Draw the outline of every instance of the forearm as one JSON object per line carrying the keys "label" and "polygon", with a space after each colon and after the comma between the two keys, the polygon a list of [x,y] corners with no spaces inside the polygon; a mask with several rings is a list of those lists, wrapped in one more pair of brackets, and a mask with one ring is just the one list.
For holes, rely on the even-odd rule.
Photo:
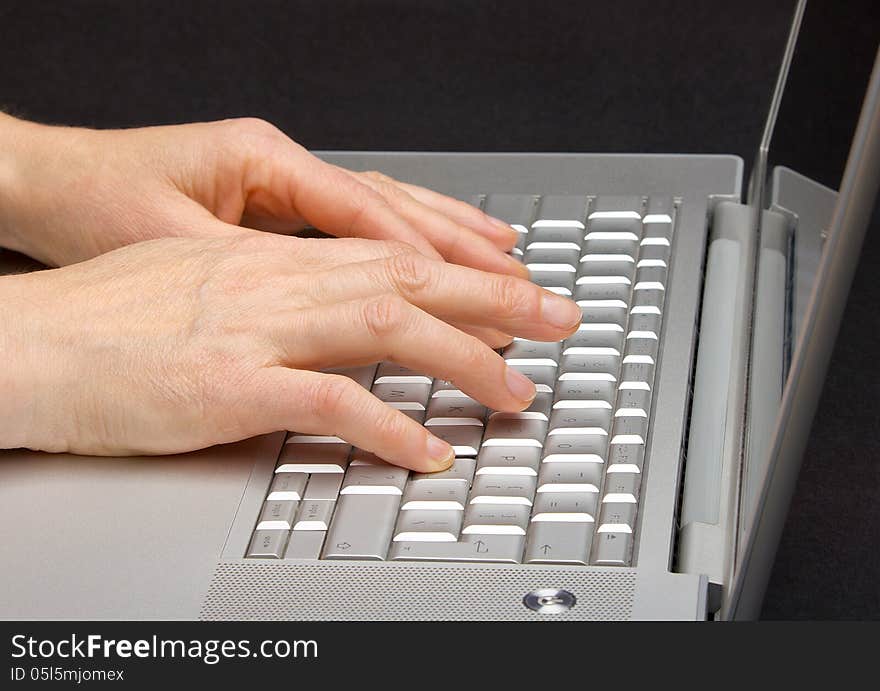
{"label": "forearm", "polygon": [[46,126],[17,119],[0,112],[0,247],[24,253],[46,263],[55,264],[58,249],[81,240],[71,235],[65,220],[65,199],[71,196],[71,170],[80,156],[82,133],[89,131],[74,128]]}

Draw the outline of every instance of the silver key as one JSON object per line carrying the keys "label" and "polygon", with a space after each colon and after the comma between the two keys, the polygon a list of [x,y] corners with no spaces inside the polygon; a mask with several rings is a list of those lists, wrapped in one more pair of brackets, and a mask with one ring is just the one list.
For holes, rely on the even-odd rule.
{"label": "silver key", "polygon": [[596,565],[617,566],[627,566],[630,562],[632,547],[632,533],[603,532],[596,535],[594,543],[592,563]]}
{"label": "silver key", "polygon": [[301,499],[309,476],[305,473],[299,473],[279,472],[274,475],[267,499],[271,501],[298,501]]}
{"label": "silver key", "polygon": [[607,472],[603,489],[603,502],[607,502],[614,503],[618,502],[631,503],[637,503],[639,495],[641,477],[641,473],[625,472]]}
{"label": "silver key", "polygon": [[603,466],[599,463],[581,462],[574,463],[558,462],[544,462],[541,467],[538,478],[538,494],[549,493],[571,492],[582,493],[589,492],[598,494],[601,482]]}
{"label": "silver key", "polygon": [[636,279],[634,290],[655,289],[664,290],[666,286],[667,272],[666,267],[648,265],[637,268]]}
{"label": "silver key", "polygon": [[529,236],[529,242],[554,243],[572,243],[579,246],[583,243],[584,233],[581,223],[569,225],[540,225],[531,230]]}
{"label": "silver key", "polygon": [[344,473],[348,464],[348,460],[352,447],[348,444],[313,443],[309,444],[291,443],[286,443],[282,450],[276,470],[276,474],[289,472],[302,473]]}
{"label": "silver key", "polygon": [[532,525],[529,532],[524,561],[528,563],[557,563],[586,565],[588,561],[590,548],[593,537],[593,524],[581,522],[540,522]]}
{"label": "silver key", "polygon": [[562,350],[562,344],[558,342],[545,342],[528,340],[516,338],[511,344],[504,349],[503,356],[505,360],[525,363],[527,361],[533,364],[543,364],[546,360],[558,365]]}
{"label": "silver key", "polygon": [[335,501],[323,500],[310,500],[301,502],[296,522],[293,527],[293,531],[325,531],[328,529],[335,505]]}
{"label": "silver key", "polygon": [[649,385],[646,387],[638,387],[649,391],[654,374],[654,358],[650,356],[636,356],[630,355],[624,357],[620,375],[621,388],[625,388],[626,384],[632,384],[643,383]]}
{"label": "silver key", "polygon": [[623,277],[631,281],[634,279],[635,269],[635,262],[633,258],[624,254],[588,254],[581,257],[577,271],[576,286],[583,279],[600,276],[607,277]]}
{"label": "silver key", "polygon": [[536,484],[535,476],[518,474],[514,475],[493,475],[484,474],[476,476],[471,490],[469,504],[516,504],[531,506],[535,494]]}
{"label": "silver key", "polygon": [[641,242],[639,256],[641,261],[646,259],[663,261],[668,263],[670,255],[670,249],[669,241],[664,238],[646,238]]}
{"label": "silver key", "polygon": [[441,392],[454,392],[454,395],[466,395],[460,391],[455,383],[449,380],[435,379],[431,389],[431,398],[441,395],[445,395]]}
{"label": "silver key", "polygon": [[468,396],[462,394],[453,396],[440,396],[432,398],[429,403],[425,418],[429,421],[436,418],[445,419],[459,419],[464,418],[482,423],[486,415],[486,407]]}
{"label": "silver key", "polygon": [[664,291],[656,289],[641,289],[636,290],[634,286],[632,302],[634,307],[639,307],[648,306],[662,308],[664,299]]}
{"label": "silver key", "polygon": [[612,324],[602,325],[589,323],[581,324],[576,332],[563,342],[563,353],[570,352],[574,349],[581,349],[585,348],[596,349],[598,353],[607,352],[619,355],[623,352],[624,336],[624,328],[618,324]]}
{"label": "silver key", "polygon": [[254,558],[281,558],[288,536],[288,530],[261,530],[257,529],[253,534],[247,553],[247,557]]}
{"label": "silver key", "polygon": [[603,502],[601,508],[598,533],[609,532],[618,533],[625,532],[632,532],[634,528],[637,506],[636,502]]}
{"label": "silver key", "polygon": [[604,254],[636,256],[638,252],[639,235],[630,231],[614,231],[610,232],[591,230],[586,233],[584,249],[584,254]]}
{"label": "silver key", "polygon": [[445,441],[452,446],[455,456],[476,456],[483,436],[483,426],[468,424],[444,424],[431,427],[431,433]]}
{"label": "silver key", "polygon": [[340,495],[393,495],[400,496],[405,486],[409,470],[388,464],[376,464],[374,465],[355,465],[351,466],[345,476]]}
{"label": "silver key", "polygon": [[326,532],[320,531],[296,531],[291,534],[284,556],[285,559],[317,560],[320,556],[321,551],[326,537]]}
{"label": "silver key", "polygon": [[373,364],[358,367],[338,368],[333,368],[324,370],[325,373],[332,374],[336,374],[349,377],[366,389],[369,390],[373,382],[377,365]]}
{"label": "silver key", "polygon": [[624,417],[615,417],[612,429],[611,440],[611,444],[644,444],[647,436],[648,421],[646,417],[636,416],[628,416]]}
{"label": "silver key", "polygon": [[257,524],[257,530],[290,530],[299,501],[265,501]]}
{"label": "silver key", "polygon": [[463,535],[459,542],[394,542],[388,558],[395,560],[433,561],[520,563],[525,539],[523,535]]}
{"label": "silver key", "polygon": [[541,448],[536,446],[482,446],[477,461],[477,475],[529,475],[536,476],[541,460]]}
{"label": "silver key", "polygon": [[490,417],[486,431],[484,445],[495,446],[526,445],[522,442],[529,442],[534,446],[541,446],[547,433],[547,422],[540,419],[517,418],[517,414],[504,414],[500,413]]}
{"label": "silver key", "polygon": [[644,463],[644,445],[623,443],[610,443],[608,451],[608,462],[609,472],[640,472]]}
{"label": "silver key", "polygon": [[555,384],[557,369],[556,365],[524,365],[516,364],[511,366],[529,379],[537,386],[543,386],[551,390]]}
{"label": "silver key", "polygon": [[384,560],[390,544],[399,506],[400,497],[395,495],[357,495],[349,494],[340,497],[323,550],[323,559],[355,559]]}
{"label": "silver key", "polygon": [[497,411],[490,413],[490,420],[496,416],[501,416],[505,415],[521,419],[536,419],[545,421],[549,420],[552,408],[553,392],[548,390],[543,390],[542,386],[537,391],[536,395],[529,407],[519,413],[506,413]]}
{"label": "silver key", "polygon": [[654,334],[659,337],[661,324],[661,315],[652,313],[631,313],[629,319],[628,327],[629,331],[644,332],[649,332]]}
{"label": "silver key", "polygon": [[401,511],[415,510],[463,511],[467,502],[469,482],[464,480],[420,479],[410,481],[407,485],[401,504]]}
{"label": "silver key", "polygon": [[532,513],[532,523],[545,521],[566,522],[595,522],[598,512],[599,496],[597,492],[542,492],[537,494]]}
{"label": "silver key", "polygon": [[531,269],[555,271],[560,269],[548,267],[561,267],[566,266],[571,267],[573,274],[579,264],[580,258],[580,248],[578,244],[570,243],[541,243],[529,242],[524,254],[523,263]]}
{"label": "silver key", "polygon": [[632,331],[627,334],[625,345],[625,356],[647,356],[655,361],[659,350],[659,341],[655,334],[651,332],[636,332]]}
{"label": "silver key", "polygon": [[371,390],[374,395],[384,402],[394,402],[398,403],[402,402],[419,403],[424,406],[428,400],[431,388],[431,383],[381,383],[379,384],[374,384]]}
{"label": "silver key", "polygon": [[524,535],[528,524],[530,507],[525,505],[507,504],[470,504],[464,514],[464,527],[461,534],[502,535]]}
{"label": "silver key", "polygon": [[460,533],[463,513],[459,511],[435,511],[412,510],[400,512],[394,532],[394,542],[406,541],[435,542],[457,542]]}
{"label": "silver key", "polygon": [[376,372],[374,384],[409,384],[416,383],[429,385],[433,383],[433,378],[422,373],[417,372],[411,369],[395,363],[386,361],[379,364]]}
{"label": "silver key", "polygon": [[463,480],[470,484],[475,472],[476,462],[475,458],[457,457],[451,466],[445,470],[434,473],[413,473],[410,477],[411,481],[416,481],[424,479],[449,480]]}
{"label": "silver key", "polygon": [[580,305],[582,313],[582,322],[586,324],[615,324],[622,328],[626,325],[627,315],[627,310],[625,306],[615,305],[605,305],[586,304]]}
{"label": "silver key", "polygon": [[387,403],[387,405],[398,410],[408,417],[409,417],[419,424],[423,424],[425,419],[425,406],[420,403],[410,403],[406,402],[402,403],[395,403]]}
{"label": "silver key", "polygon": [[570,266],[562,266],[557,269],[549,270],[542,268],[529,267],[529,278],[531,282],[554,293],[567,297],[571,297],[574,289],[576,272]]}
{"label": "silver key", "polygon": [[560,378],[557,384],[554,407],[558,405],[563,408],[564,402],[591,401],[604,401],[610,403],[614,401],[617,389],[612,377],[605,379],[594,379]]}
{"label": "silver key", "polygon": [[608,436],[596,434],[588,435],[554,434],[547,438],[544,449],[543,463],[583,463],[600,464],[604,462],[608,446]]}
{"label": "silver key", "polygon": [[651,400],[651,391],[643,389],[621,389],[618,394],[616,416],[625,416],[634,414],[643,417],[647,417],[650,410]]}
{"label": "silver key", "polygon": [[586,283],[576,286],[574,293],[574,299],[579,302],[584,301],[598,301],[615,300],[627,305],[630,299],[631,287],[628,283],[618,281],[604,283]]}
{"label": "silver key", "polygon": [[570,428],[595,428],[602,429],[607,433],[611,426],[611,406],[604,401],[577,401],[577,403],[606,403],[606,406],[598,407],[561,407],[554,410],[550,420],[550,430],[556,430]]}

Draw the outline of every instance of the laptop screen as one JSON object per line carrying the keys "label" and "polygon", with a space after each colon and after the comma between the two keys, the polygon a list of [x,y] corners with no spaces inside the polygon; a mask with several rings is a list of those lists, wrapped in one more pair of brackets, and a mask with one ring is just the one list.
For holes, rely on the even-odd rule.
{"label": "laptop screen", "polygon": [[[772,453],[772,446],[791,365],[807,332],[803,329],[817,285],[819,266],[829,245],[829,227],[877,51],[880,34],[880,3],[862,0],[845,4],[829,0],[808,0],[770,143],[763,206],[768,211],[761,220],[761,245],[757,269],[749,399],[749,417],[742,484],[738,543],[742,549],[759,506]],[[825,274],[828,281],[841,280],[839,276]]]}

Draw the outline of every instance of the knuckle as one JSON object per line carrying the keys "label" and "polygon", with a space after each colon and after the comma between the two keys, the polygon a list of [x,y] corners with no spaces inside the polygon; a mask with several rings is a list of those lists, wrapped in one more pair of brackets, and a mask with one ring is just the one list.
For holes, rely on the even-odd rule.
{"label": "knuckle", "polygon": [[411,244],[398,240],[381,241],[381,242],[388,256],[393,256],[405,254],[413,254],[418,252]]}
{"label": "knuckle", "polygon": [[281,132],[278,128],[269,122],[261,118],[255,117],[243,117],[230,120],[229,122],[236,132],[247,135],[277,136]]}
{"label": "knuckle", "polygon": [[521,280],[511,276],[499,276],[494,278],[490,295],[493,303],[500,314],[507,316],[524,316],[529,313],[532,301],[532,295]]}
{"label": "knuckle", "polygon": [[365,171],[362,174],[362,175],[376,182],[389,184],[393,184],[394,182],[393,178],[379,171],[373,170]]}
{"label": "knuckle", "polygon": [[429,285],[431,277],[431,261],[416,252],[396,253],[386,260],[386,267],[393,285],[403,294],[411,294],[420,292]]}
{"label": "knuckle", "polygon": [[327,375],[311,389],[309,397],[310,408],[319,416],[332,418],[343,414],[347,404],[355,392],[352,387],[357,386],[353,381],[342,375]]}
{"label": "knuckle", "polygon": [[366,328],[375,339],[381,340],[399,330],[405,323],[409,309],[409,305],[402,297],[395,295],[385,295],[379,298],[369,301],[365,304],[363,309]]}

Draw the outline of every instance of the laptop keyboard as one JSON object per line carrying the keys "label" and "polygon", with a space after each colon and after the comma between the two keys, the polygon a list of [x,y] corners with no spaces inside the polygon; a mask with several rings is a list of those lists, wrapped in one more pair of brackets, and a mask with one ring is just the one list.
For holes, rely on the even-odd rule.
{"label": "laptop keyboard", "polygon": [[288,434],[246,555],[250,558],[491,562],[631,566],[651,411],[651,402],[675,214],[674,202],[670,198],[506,195],[490,195],[473,198],[486,212],[510,223],[521,235],[512,254],[528,265],[533,282],[577,301],[584,315],[579,331],[563,342],[549,343],[517,339],[502,352],[507,362],[535,382],[538,396],[524,413],[495,413],[459,391],[452,382],[438,380],[389,362],[334,371],[351,377],[380,398],[424,425],[455,448],[456,460],[449,470],[432,474],[416,473],[385,463],[337,438]]}

